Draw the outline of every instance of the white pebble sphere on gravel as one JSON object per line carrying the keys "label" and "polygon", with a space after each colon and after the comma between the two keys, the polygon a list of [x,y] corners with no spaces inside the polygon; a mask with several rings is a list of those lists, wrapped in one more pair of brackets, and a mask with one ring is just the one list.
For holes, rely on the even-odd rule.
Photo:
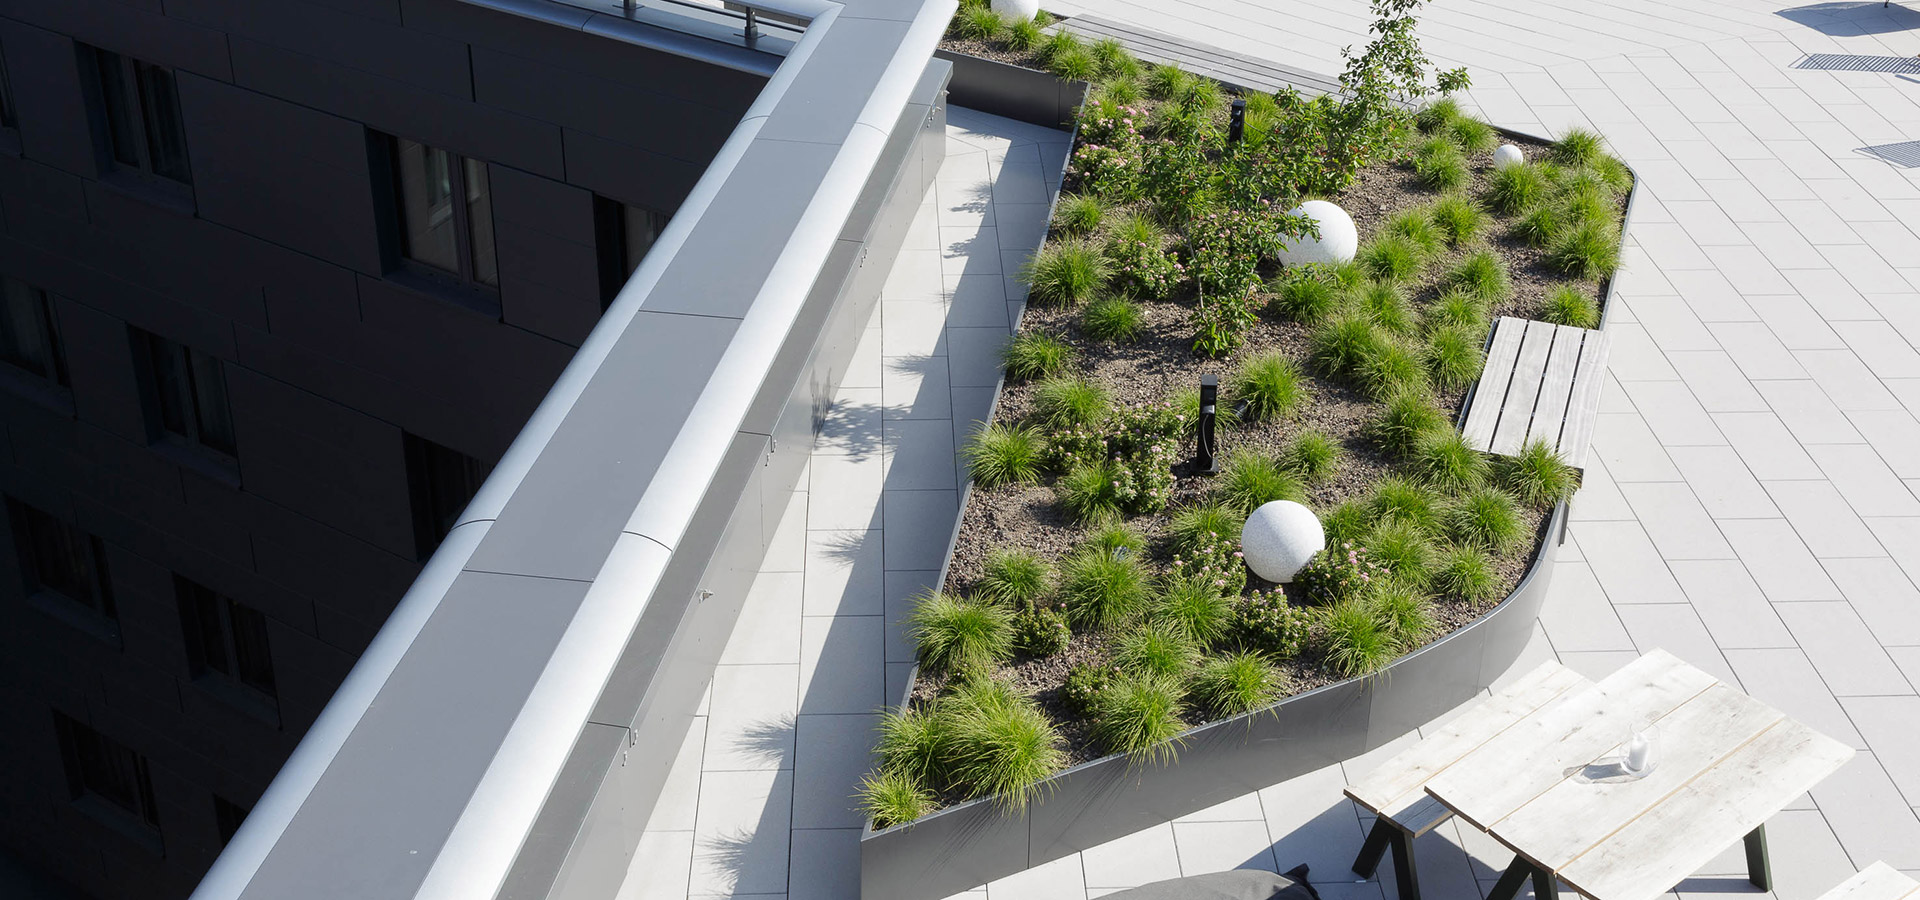
{"label": "white pebble sphere on gravel", "polygon": [[1241,540],[1244,559],[1253,573],[1268,581],[1287,584],[1325,545],[1325,532],[1317,516],[1304,505],[1290,501],[1280,500],[1264,504],[1251,514],[1244,525]]}
{"label": "white pebble sphere on gravel", "polygon": [[1335,204],[1326,201],[1310,200],[1289,211],[1290,215],[1309,217],[1318,224],[1318,239],[1310,236],[1297,239],[1293,245],[1281,251],[1278,258],[1287,266],[1314,263],[1344,263],[1353,259],[1358,247],[1357,227],[1348,213]]}
{"label": "white pebble sphere on gravel", "polygon": [[1039,11],[1039,5],[1038,0],[991,0],[990,7],[992,11],[1013,22],[1031,21]]}
{"label": "white pebble sphere on gravel", "polygon": [[1523,163],[1525,159],[1523,152],[1514,144],[1502,144],[1494,151],[1493,160],[1495,168],[1504,168],[1508,166]]}

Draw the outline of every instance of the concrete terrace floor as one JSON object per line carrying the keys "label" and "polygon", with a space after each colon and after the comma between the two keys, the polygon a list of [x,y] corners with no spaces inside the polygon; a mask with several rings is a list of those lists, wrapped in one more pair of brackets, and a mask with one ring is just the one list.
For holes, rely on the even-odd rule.
{"label": "concrete terrace floor", "polygon": [[[1892,166],[1860,149],[1920,139],[1920,75],[1797,68],[1810,52],[1911,56],[1920,50],[1920,12],[1863,1],[1782,9],[1770,3],[1441,0],[1424,12],[1425,47],[1440,63],[1471,67],[1476,86],[1464,99],[1495,124],[1550,135],[1578,123],[1598,129],[1643,178],[1609,327],[1615,347],[1591,464],[1539,630],[1520,666],[1554,657],[1596,678],[1651,647],[1663,647],[1862,751],[1846,768],[1769,823],[1778,897],[1811,899],[1876,859],[1920,875],[1920,422],[1920,170]],[[755,602],[750,608],[717,681],[704,739],[674,778],[687,795],[663,807],[623,896],[785,896],[855,898],[857,821],[841,798],[861,768],[876,699],[838,705],[842,684],[875,685],[883,657],[895,697],[908,654],[887,627],[904,597],[934,577],[954,509],[942,466],[901,464],[945,453],[986,408],[994,363],[962,328],[1005,329],[960,294],[888,293],[879,392],[855,380],[815,461],[806,537],[770,563]],[[1366,824],[1339,789],[1395,746],[1006,879],[965,896],[990,900],[1091,897],[1150,880],[1240,866],[1287,868],[1307,861],[1328,900],[1383,900],[1393,889],[1346,873]],[[1069,1],[1049,8],[1090,13],[1307,69],[1337,73],[1340,47],[1365,41],[1366,6],[1356,0]],[[950,254],[996,243],[964,264],[968,272],[1011,271],[1024,245],[1011,241],[998,181],[991,190],[997,223],[947,224],[985,215],[978,193],[962,208],[949,188],[997,176],[989,149],[985,174],[958,154],[942,174],[931,215]],[[1471,828],[1448,823],[1419,845],[1423,889],[1431,900],[1480,900],[1509,857]],[[1677,894],[1748,893],[1732,848]],[[738,678],[769,647],[782,647],[766,674],[788,679],[795,701],[742,692]],[[929,270],[905,259],[899,289],[925,291]],[[927,321],[936,299],[949,307],[945,344]],[[985,141],[956,109],[956,147]]]}

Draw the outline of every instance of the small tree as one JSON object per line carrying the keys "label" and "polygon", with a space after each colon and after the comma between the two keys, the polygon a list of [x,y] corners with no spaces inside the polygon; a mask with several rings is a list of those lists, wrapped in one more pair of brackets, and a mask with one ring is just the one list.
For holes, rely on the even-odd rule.
{"label": "small tree", "polygon": [[1418,42],[1416,10],[1427,0],[1369,0],[1375,18],[1369,29],[1374,39],[1356,56],[1350,46],[1341,52],[1348,66],[1339,79],[1347,96],[1344,123],[1353,129],[1359,157],[1374,157],[1398,146],[1411,112],[1434,94],[1446,95],[1470,87],[1470,77],[1464,68],[1436,71]]}

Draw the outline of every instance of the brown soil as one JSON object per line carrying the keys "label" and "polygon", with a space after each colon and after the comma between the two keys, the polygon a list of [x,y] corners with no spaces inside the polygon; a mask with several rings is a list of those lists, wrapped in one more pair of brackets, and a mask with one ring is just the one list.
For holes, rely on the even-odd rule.
{"label": "brown soil", "polygon": [[[1080,353],[1077,373],[1103,385],[1118,403],[1138,404],[1165,398],[1209,373],[1225,378],[1246,358],[1273,351],[1291,358],[1306,373],[1309,328],[1264,313],[1243,346],[1223,360],[1198,357],[1192,352],[1191,287],[1184,296],[1144,303],[1145,321],[1140,341],[1125,346],[1096,341],[1079,330],[1078,311],[1029,306],[1020,328],[1048,330],[1067,339]],[[1220,455],[1245,447],[1273,457],[1301,430],[1318,429],[1343,446],[1346,454],[1335,477],[1308,487],[1309,505],[1323,513],[1346,501],[1366,496],[1375,482],[1395,471],[1393,463],[1361,433],[1382,407],[1345,384],[1310,376],[1310,401],[1291,419],[1220,429]],[[963,596],[970,591],[990,550],[1004,547],[1027,548],[1057,563],[1086,533],[1060,509],[1049,483],[972,491],[944,587]],[[1435,300],[1441,275],[1469,252],[1491,246],[1506,259],[1512,279],[1513,295],[1492,314],[1528,317],[1550,290],[1569,283],[1601,301],[1605,283],[1573,281],[1544,268],[1541,252],[1506,236],[1516,217],[1490,216],[1484,238],[1469,246],[1443,252],[1407,290],[1416,309]],[[1066,709],[1059,694],[1071,666],[1106,658],[1108,635],[1077,633],[1067,651],[1044,659],[1017,658],[994,673],[1034,700],[1053,717],[1071,765],[1105,754],[1089,737],[1087,724]],[[1330,199],[1353,215],[1364,243],[1394,213],[1432,202],[1438,195],[1420,185],[1409,164],[1393,163],[1369,167],[1351,187]],[[1545,515],[1522,509],[1533,539],[1520,551],[1497,558],[1503,597],[1512,591],[1547,538]],[[1323,663],[1317,635],[1303,654],[1283,665],[1290,695],[1339,680]],[[1434,640],[1470,622],[1493,605],[1441,599],[1434,604]],[[1133,517],[1127,522],[1149,537],[1151,568],[1163,573],[1170,554],[1165,550],[1170,513]],[[1020,424],[1032,411],[1032,385],[1009,382],[1002,389],[994,421]],[[1171,509],[1206,500],[1212,484],[1186,461],[1175,467],[1176,483]],[[1028,55],[1001,51],[977,42],[948,38],[943,47],[1031,65]],[[944,688],[943,679],[923,674],[912,695],[917,704],[931,699]],[[1479,154],[1468,193],[1477,196],[1485,185],[1491,154]],[[1439,407],[1456,416],[1467,392],[1455,389],[1438,394]],[[1546,150],[1538,142],[1516,141],[1531,159]],[[1248,589],[1276,587],[1250,576]],[[1189,724],[1202,724],[1205,715],[1191,713]]]}

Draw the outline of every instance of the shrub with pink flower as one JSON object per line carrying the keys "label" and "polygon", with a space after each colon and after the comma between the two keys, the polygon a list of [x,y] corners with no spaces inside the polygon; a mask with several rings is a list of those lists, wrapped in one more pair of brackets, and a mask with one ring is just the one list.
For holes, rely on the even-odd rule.
{"label": "shrub with pink flower", "polygon": [[1385,569],[1369,558],[1366,547],[1345,541],[1337,547],[1330,547],[1316,555],[1294,578],[1292,583],[1297,593],[1309,603],[1324,605],[1355,597],[1372,588],[1376,582],[1386,577]]}
{"label": "shrub with pink flower", "polygon": [[1269,591],[1255,591],[1236,601],[1234,609],[1234,634],[1239,643],[1247,649],[1263,653],[1277,660],[1291,658],[1299,653],[1308,638],[1312,618],[1308,611],[1292,606],[1281,589]]}
{"label": "shrub with pink flower", "polygon": [[1048,464],[1059,471],[1071,471],[1080,467],[1108,467],[1113,480],[1113,496],[1128,513],[1139,514],[1163,510],[1171,497],[1175,480],[1171,468],[1178,459],[1184,418],[1169,403],[1162,402],[1119,409],[1105,422],[1094,428],[1073,428],[1051,435],[1048,452]]}

